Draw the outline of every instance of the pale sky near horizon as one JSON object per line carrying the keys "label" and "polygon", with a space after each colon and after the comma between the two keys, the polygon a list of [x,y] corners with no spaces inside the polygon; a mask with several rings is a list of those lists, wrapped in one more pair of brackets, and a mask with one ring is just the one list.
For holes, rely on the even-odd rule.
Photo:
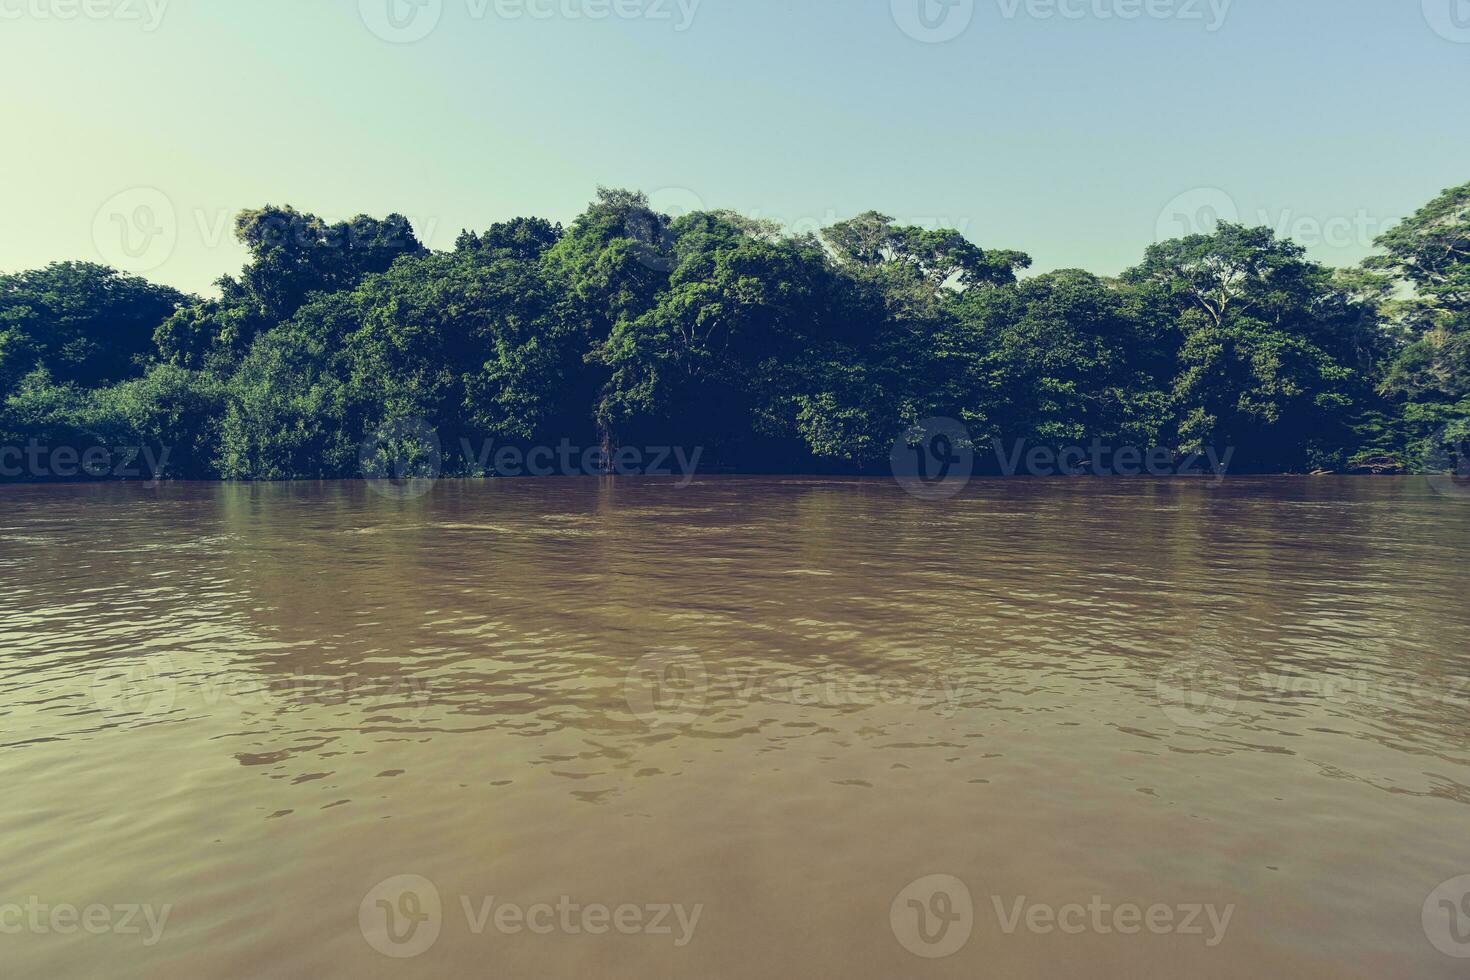
{"label": "pale sky near horizon", "polygon": [[1148,243],[1214,212],[1277,228],[1328,264],[1351,265],[1370,252],[1372,237],[1446,188],[1470,180],[1470,0],[519,0],[0,0],[0,129],[7,137],[0,159],[0,272],[66,259],[104,261],[195,292],[244,262],[229,230],[235,211],[285,202],[330,218],[403,212],[431,247],[450,248],[458,231],[527,213],[568,222],[603,184],[645,190],[666,210],[722,206],[805,230],[875,208],[911,224],[955,226],[983,246],[1025,249],[1041,270],[1074,266],[1113,275],[1137,261]]}

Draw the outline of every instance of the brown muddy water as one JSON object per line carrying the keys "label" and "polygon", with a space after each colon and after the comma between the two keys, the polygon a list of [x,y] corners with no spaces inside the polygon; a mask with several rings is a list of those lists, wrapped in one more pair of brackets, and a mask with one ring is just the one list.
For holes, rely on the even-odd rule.
{"label": "brown muddy water", "polygon": [[889,481],[713,478],[682,488],[663,480],[442,481],[420,498],[390,499],[361,484],[0,487],[0,974],[23,977],[1215,977],[1450,978],[1470,972],[1470,738],[1470,498],[1414,479],[978,480],[952,501],[918,501]]}

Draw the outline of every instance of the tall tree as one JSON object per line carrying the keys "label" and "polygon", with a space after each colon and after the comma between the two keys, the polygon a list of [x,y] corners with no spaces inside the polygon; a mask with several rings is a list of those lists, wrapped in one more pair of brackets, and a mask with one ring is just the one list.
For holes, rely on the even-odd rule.
{"label": "tall tree", "polygon": [[13,388],[25,374],[43,368],[54,382],[96,386],[142,373],[140,359],[151,352],[154,329],[186,299],[183,293],[100,265],[82,262],[60,262],[32,271],[0,276],[0,397]]}

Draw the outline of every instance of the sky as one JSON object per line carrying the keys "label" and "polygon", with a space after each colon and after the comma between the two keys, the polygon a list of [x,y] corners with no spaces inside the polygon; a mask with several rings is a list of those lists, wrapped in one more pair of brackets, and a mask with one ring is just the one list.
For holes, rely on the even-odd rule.
{"label": "sky", "polygon": [[1272,226],[1330,265],[1352,265],[1372,251],[1371,239],[1447,187],[1470,180],[1470,0],[238,0],[0,0],[0,273],[71,259],[99,261],[201,294],[246,259],[231,230],[239,209],[286,203],[331,219],[401,212],[430,247],[451,248],[458,231],[525,214],[570,222],[603,185],[641,189],[665,212],[725,207],[808,231],[874,208],[910,225],[955,227],[983,247],[1024,249],[1040,271],[1075,266],[1110,276],[1137,262],[1149,242],[1208,227],[1216,215]]}

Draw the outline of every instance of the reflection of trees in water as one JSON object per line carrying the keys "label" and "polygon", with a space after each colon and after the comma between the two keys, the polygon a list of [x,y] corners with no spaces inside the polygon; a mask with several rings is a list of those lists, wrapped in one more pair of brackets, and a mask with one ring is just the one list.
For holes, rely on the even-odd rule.
{"label": "reflection of trees in water", "polygon": [[426,497],[398,502],[367,493],[360,484],[227,486],[223,509],[240,549],[233,552],[255,628],[288,648],[257,659],[261,670],[388,676],[411,668],[431,672],[465,712],[522,715],[556,703],[593,712],[638,657],[661,646],[692,646],[707,659],[748,658],[794,667],[829,661],[872,669],[944,662],[960,668],[991,657],[1012,667],[1048,667],[1058,652],[1131,658],[1184,648],[1201,623],[1213,616],[1240,673],[1348,675],[1381,658],[1386,634],[1432,658],[1418,597],[1397,587],[1393,551],[1413,553],[1414,541],[1385,543],[1350,487],[1339,481],[1240,481],[1247,492],[1180,481],[982,481],[949,505],[903,499],[885,482],[787,484],[734,479],[682,490],[653,481],[445,481]]}
{"label": "reflection of trees in water", "polygon": [[[279,753],[337,751],[341,739],[398,740],[478,733],[608,739],[589,751],[613,757],[667,736],[629,706],[629,671],[652,651],[693,651],[705,675],[700,711],[684,729],[698,738],[759,739],[776,745],[781,726],[810,725],[856,738],[941,718],[1001,710],[1061,719],[1087,705],[1109,705],[1120,687],[1149,707],[1145,728],[1170,724],[1157,707],[1159,674],[1201,644],[1227,658],[1233,699],[1225,720],[1180,735],[1228,751],[1295,751],[1304,737],[1370,740],[1387,749],[1464,756],[1445,736],[1465,710],[1465,659],[1443,639],[1466,625],[1452,556],[1468,529],[1445,520],[1439,497],[1415,498],[1388,482],[1232,479],[1217,487],[1203,481],[975,480],[959,498],[938,504],[910,498],[890,481],[731,479],[680,488],[660,480],[443,481],[421,498],[394,501],[356,483],[165,486],[147,502],[107,500],[120,522],[87,560],[87,577],[141,595],[189,685],[207,681],[261,726],[241,756],[280,763]],[[72,656],[126,657],[131,647],[77,637]]]}
{"label": "reflection of trees in water", "polygon": [[[1304,735],[1336,732],[1392,750],[1437,756],[1460,766],[1470,761],[1464,740],[1445,741],[1470,706],[1470,659],[1443,641],[1446,621],[1468,622],[1456,600],[1453,564],[1423,560],[1441,548],[1447,527],[1413,498],[1411,481],[1244,480],[1246,493],[1212,494],[1199,512],[1197,527],[1208,530],[1195,555],[1177,555],[1168,592],[1173,614],[1152,628],[1159,637],[1180,637],[1181,643],[1161,642],[1159,692],[1166,715],[1195,737],[1240,751],[1292,751]],[[1394,792],[1415,792],[1400,784]]]}

